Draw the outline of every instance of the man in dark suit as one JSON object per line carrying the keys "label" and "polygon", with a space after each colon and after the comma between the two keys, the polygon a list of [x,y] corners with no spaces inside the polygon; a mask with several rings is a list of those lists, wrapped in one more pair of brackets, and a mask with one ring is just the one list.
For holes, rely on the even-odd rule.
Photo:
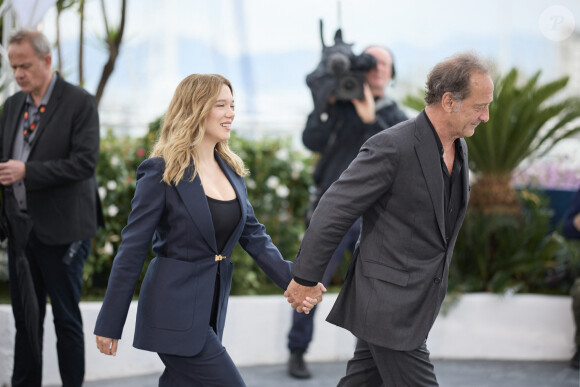
{"label": "man in dark suit", "polygon": [[[9,249],[10,291],[16,329],[12,386],[40,386],[42,379],[42,336],[47,296],[50,297],[57,339],[57,348],[61,378],[64,386],[81,386],[84,378],[84,337],[79,303],[81,294],[84,261],[90,249],[90,240],[95,234],[102,215],[98,198],[95,173],[99,152],[99,119],[95,99],[84,90],[68,83],[51,70],[50,44],[44,35],[36,31],[22,30],[9,37],[8,55],[15,79],[22,90],[6,100],[0,122],[0,141],[1,147],[0,180],[4,202],[3,213],[8,224]],[[27,282],[34,287],[25,288]],[[31,318],[30,309],[35,311]]]}
{"label": "man in dark suit", "polygon": [[477,125],[489,119],[489,105],[493,99],[493,84],[485,64],[474,54],[461,53],[436,65],[428,76],[425,99],[426,107],[417,117],[383,131],[369,139],[349,167],[323,196],[314,214],[294,263],[293,280],[285,293],[294,308],[307,296],[322,297],[316,283],[321,279],[332,252],[352,223],[362,215],[361,234],[343,287],[327,320],[352,332],[358,339],[354,356],[348,363],[346,376],[341,379],[339,386],[438,386],[426,343],[426,339],[438,313],[446,292],[450,260],[469,199],[469,178],[467,148],[464,138],[473,135]]}

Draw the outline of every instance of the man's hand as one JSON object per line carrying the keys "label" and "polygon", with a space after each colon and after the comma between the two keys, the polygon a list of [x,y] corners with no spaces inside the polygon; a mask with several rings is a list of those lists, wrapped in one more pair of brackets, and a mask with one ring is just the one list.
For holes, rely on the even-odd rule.
{"label": "man's hand", "polygon": [[289,285],[284,294],[293,309],[295,309],[300,313],[304,312],[305,314],[309,314],[310,310],[317,304],[322,301],[322,293],[328,291],[321,282],[317,284],[319,285],[310,287],[301,285],[292,280]]}
{"label": "man's hand", "polygon": [[116,356],[118,343],[118,339],[113,339],[100,336],[96,335],[96,341],[97,347],[100,351],[102,353],[108,355]]}
{"label": "man's hand", "polygon": [[573,219],[573,224],[575,228],[579,231],[580,231],[580,213],[577,213]]}
{"label": "man's hand", "polygon": [[25,163],[21,161],[11,159],[7,161],[0,164],[0,184],[6,186],[10,185],[16,182],[25,178]]}
{"label": "man's hand", "polygon": [[355,98],[351,99],[351,103],[352,102],[361,120],[366,124],[370,124],[376,121],[376,117],[375,108],[375,104],[372,92],[369,85],[366,82],[364,85],[364,99],[360,100]]}

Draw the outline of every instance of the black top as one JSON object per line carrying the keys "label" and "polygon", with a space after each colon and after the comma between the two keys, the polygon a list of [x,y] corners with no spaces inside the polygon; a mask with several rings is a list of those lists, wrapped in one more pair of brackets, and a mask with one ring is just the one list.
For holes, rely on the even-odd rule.
{"label": "black top", "polygon": [[459,139],[454,140],[455,148],[455,157],[451,173],[450,174],[443,158],[444,150],[440,139],[434,127],[424,111],[421,113],[424,114],[432,130],[439,150],[444,186],[444,204],[445,226],[446,241],[448,242],[452,233],[458,217],[458,211],[463,199],[462,188],[463,184],[462,179],[463,174],[461,172],[464,167],[461,155],[463,151]]}
{"label": "black top", "polygon": [[[221,254],[230,236],[238,224],[241,217],[241,209],[237,198],[229,201],[223,201],[206,196],[211,214],[214,227],[217,249]],[[214,292],[211,315],[210,316],[210,325],[217,334],[217,313],[219,300],[220,280],[220,267],[221,261],[219,261]]]}
{"label": "black top", "polygon": [[218,252],[222,252],[230,236],[238,224],[241,217],[241,209],[237,198],[232,200],[224,201],[215,199],[207,196],[208,203],[212,218],[215,234]]}

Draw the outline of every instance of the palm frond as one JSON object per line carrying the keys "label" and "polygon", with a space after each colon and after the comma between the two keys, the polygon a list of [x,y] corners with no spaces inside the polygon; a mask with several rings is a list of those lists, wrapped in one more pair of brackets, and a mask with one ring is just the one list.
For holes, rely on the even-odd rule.
{"label": "palm frond", "polygon": [[579,132],[576,128],[568,128],[580,115],[580,106],[576,98],[570,97],[557,102],[551,102],[567,85],[569,77],[563,77],[541,85],[537,83],[541,72],[537,72],[520,86],[517,85],[519,71],[512,69],[508,74],[496,81],[494,101],[490,107],[490,120],[486,123],[482,123],[471,138],[466,139],[470,153],[470,166],[474,171],[482,173],[503,174],[510,173],[525,159],[540,153],[544,154],[560,141]]}

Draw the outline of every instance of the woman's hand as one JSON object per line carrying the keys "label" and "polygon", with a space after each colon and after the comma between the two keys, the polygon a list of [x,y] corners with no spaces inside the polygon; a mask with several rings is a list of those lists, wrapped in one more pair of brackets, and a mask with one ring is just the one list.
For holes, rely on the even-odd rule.
{"label": "woman's hand", "polygon": [[96,341],[97,347],[101,353],[108,355],[110,355],[115,356],[117,351],[118,339],[113,339],[100,336],[96,335]]}

